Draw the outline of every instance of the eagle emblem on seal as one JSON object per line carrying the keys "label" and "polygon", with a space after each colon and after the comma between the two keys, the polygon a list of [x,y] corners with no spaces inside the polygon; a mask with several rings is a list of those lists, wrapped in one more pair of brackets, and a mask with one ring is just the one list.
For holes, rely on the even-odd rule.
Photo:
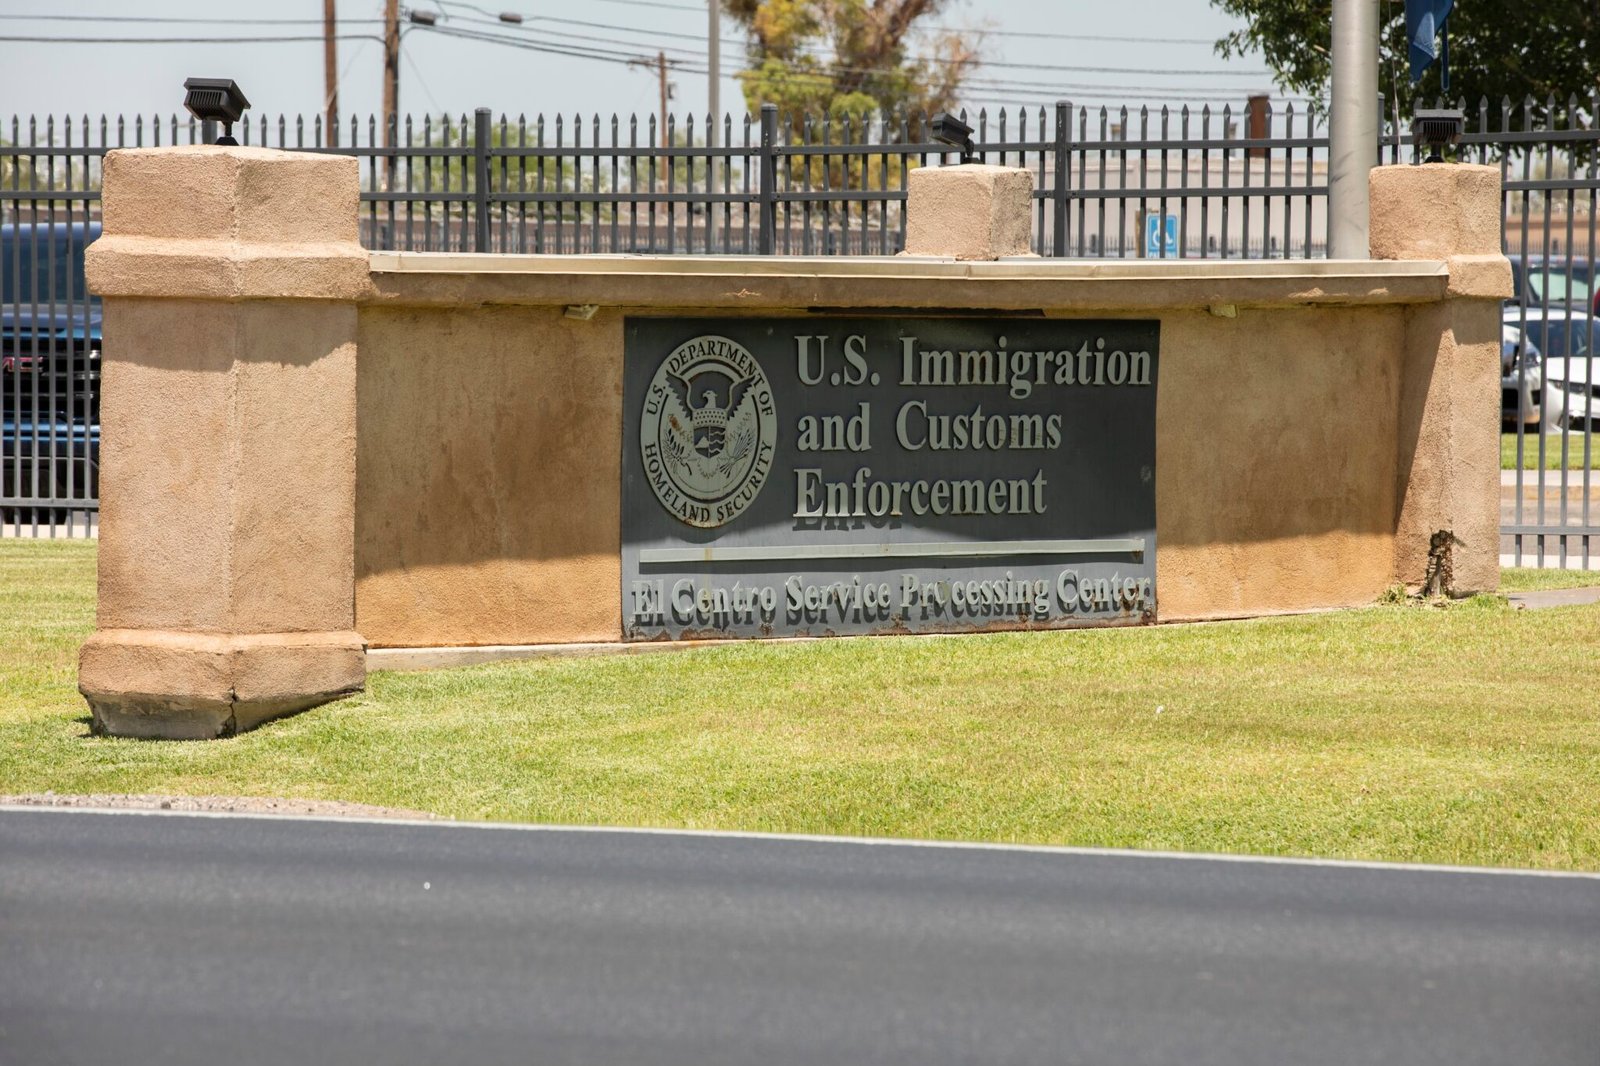
{"label": "eagle emblem on seal", "polygon": [[758,361],[741,345],[724,337],[702,336],[682,343],[661,363],[647,390],[640,442],[646,473],[661,503],[683,522],[704,528],[725,524],[744,510],[755,497],[770,470],[776,435],[776,416],[770,385]]}
{"label": "eagle emblem on seal", "polygon": [[702,373],[692,380],[670,374],[666,377],[671,391],[666,419],[668,430],[666,438],[669,460],[677,472],[686,478],[707,482],[725,479],[753,450],[758,432],[757,417],[748,396],[753,376],[735,382],[717,373]]}

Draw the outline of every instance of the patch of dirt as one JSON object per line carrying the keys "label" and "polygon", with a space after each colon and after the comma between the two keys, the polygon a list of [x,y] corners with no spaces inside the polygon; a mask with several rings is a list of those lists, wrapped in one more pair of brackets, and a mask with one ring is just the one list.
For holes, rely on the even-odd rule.
{"label": "patch of dirt", "polygon": [[437,815],[413,810],[381,807],[349,802],[261,797],[215,796],[176,796],[129,794],[98,794],[76,795],[45,792],[13,795],[0,794],[0,805],[97,809],[150,810],[238,814],[439,820]]}

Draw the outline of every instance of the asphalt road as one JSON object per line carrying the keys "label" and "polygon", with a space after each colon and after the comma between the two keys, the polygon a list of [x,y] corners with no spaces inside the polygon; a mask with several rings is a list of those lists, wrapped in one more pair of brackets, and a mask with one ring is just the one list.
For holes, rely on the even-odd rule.
{"label": "asphalt road", "polygon": [[709,836],[54,811],[0,811],[0,1063],[685,1063],[1220,1063],[1600,1064],[1600,879],[1431,870]]}

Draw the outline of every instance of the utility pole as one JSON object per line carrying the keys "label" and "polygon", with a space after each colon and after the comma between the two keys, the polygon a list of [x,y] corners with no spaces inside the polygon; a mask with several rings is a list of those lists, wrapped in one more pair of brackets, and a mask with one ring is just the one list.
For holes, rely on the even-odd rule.
{"label": "utility pole", "polygon": [[383,147],[393,148],[391,123],[397,114],[399,86],[399,46],[400,42],[398,0],[385,0],[384,66],[382,100]]}
{"label": "utility pole", "polygon": [[[705,144],[708,149],[715,147],[722,120],[720,101],[720,0],[708,0],[708,107],[709,117],[705,135]],[[716,246],[716,206],[708,204],[706,208],[706,228],[708,251]],[[705,180],[708,188],[716,188],[717,158],[707,153]]]}
{"label": "utility pole", "polygon": [[1366,259],[1369,255],[1369,171],[1377,164],[1379,0],[1333,0],[1330,111],[1330,150],[1328,176],[1328,256],[1335,259]]}
{"label": "utility pole", "polygon": [[[645,57],[629,60],[627,64],[629,68],[655,68],[658,77],[659,93],[659,109],[657,131],[657,147],[670,147],[667,128],[668,102],[672,95],[672,86],[668,79],[668,63],[663,50],[659,52],[653,62]],[[672,157],[663,155],[661,173],[657,178],[657,188],[653,191],[659,191],[665,180],[666,169],[672,166]],[[660,204],[651,204],[652,218],[659,213]]]}
{"label": "utility pole", "polygon": [[[379,119],[383,129],[383,148],[392,149],[396,135],[399,83],[399,23],[398,0],[385,0],[384,67],[382,93],[382,113]],[[386,192],[392,188],[394,161],[392,156],[385,156],[383,186]]]}
{"label": "utility pole", "polygon": [[324,0],[324,58],[325,80],[325,104],[327,135],[327,145],[338,146],[338,80],[336,34],[336,0]]}
{"label": "utility pole", "polygon": [[722,120],[720,104],[720,0],[708,0],[708,108],[710,120],[706,133],[706,146],[711,147],[716,144],[716,136]]}
{"label": "utility pole", "polygon": [[668,79],[668,62],[663,51],[658,53],[654,60],[644,57],[628,60],[626,65],[630,68],[654,69],[658,77],[659,95],[658,130],[662,145],[666,144],[666,126],[668,102],[672,97],[674,87]]}
{"label": "utility pole", "polygon": [[657,63],[659,75],[660,113],[659,124],[661,143],[667,146],[667,122],[668,102],[670,95],[670,89],[667,73],[667,63],[664,52],[658,52]]}

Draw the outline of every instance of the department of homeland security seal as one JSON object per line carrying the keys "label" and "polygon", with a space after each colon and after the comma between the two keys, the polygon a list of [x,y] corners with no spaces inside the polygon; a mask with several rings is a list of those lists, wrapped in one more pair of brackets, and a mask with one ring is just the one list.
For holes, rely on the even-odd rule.
{"label": "department of homeland security seal", "polygon": [[776,411],[769,381],[755,357],[741,345],[724,337],[707,335],[684,341],[662,362],[647,388],[641,421],[640,446],[646,475],[661,504],[683,523],[700,528],[717,528],[734,519],[754,501],[771,470],[777,431]]}

